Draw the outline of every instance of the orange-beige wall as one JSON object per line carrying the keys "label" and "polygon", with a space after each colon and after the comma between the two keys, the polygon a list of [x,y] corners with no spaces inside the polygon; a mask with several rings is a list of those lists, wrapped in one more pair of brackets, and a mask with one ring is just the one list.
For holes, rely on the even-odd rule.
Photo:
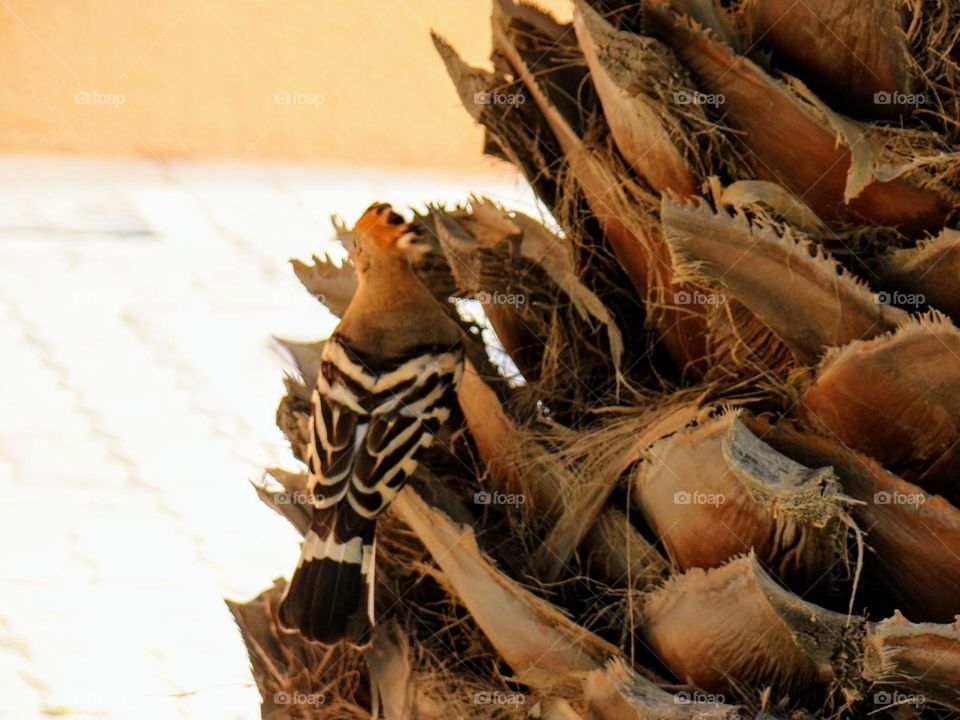
{"label": "orange-beige wall", "polygon": [[[462,109],[429,39],[430,27],[439,30],[474,64],[486,64],[489,53],[489,0],[10,0],[0,1],[0,47],[4,56],[0,76],[0,151],[103,154],[167,158],[231,157],[394,164],[474,170],[491,167],[492,161],[480,158],[481,134]],[[541,5],[569,18],[570,0],[541,0]]]}

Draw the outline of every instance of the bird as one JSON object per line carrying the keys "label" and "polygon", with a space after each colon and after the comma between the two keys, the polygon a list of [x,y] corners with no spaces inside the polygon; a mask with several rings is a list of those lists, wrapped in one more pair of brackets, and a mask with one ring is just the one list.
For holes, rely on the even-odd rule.
{"label": "bird", "polygon": [[464,366],[463,332],[446,309],[419,280],[413,268],[432,248],[420,229],[407,221],[387,203],[374,203],[362,214],[352,230],[358,288],[322,352],[309,423],[307,499],[313,516],[304,538],[298,563],[278,606],[278,624],[285,633],[298,633],[308,641],[329,644],[346,641],[358,646],[368,642],[374,622],[374,568],[377,517],[382,514],[416,470],[422,454],[448,428]]}

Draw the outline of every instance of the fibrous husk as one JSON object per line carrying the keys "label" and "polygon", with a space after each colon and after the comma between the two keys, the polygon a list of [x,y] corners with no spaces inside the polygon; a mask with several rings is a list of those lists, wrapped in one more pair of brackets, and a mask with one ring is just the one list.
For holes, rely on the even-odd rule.
{"label": "fibrous husk", "polygon": [[[305,386],[297,380],[289,376],[284,379],[288,390],[286,395],[282,397],[276,412],[276,421],[278,426],[288,440],[294,457],[302,462],[307,462],[309,437],[308,422],[311,407],[308,393],[304,392]],[[306,394],[307,398],[302,397]]]}
{"label": "fibrous husk", "polygon": [[[724,98],[722,110],[724,122],[734,130],[758,178],[780,183],[804,201],[827,224],[858,222],[901,227],[908,235],[940,231],[956,198],[956,158],[949,157],[942,140],[934,134],[864,125],[836,114],[795,78],[785,82],[772,78],[757,63],[738,55],[661,1],[645,3],[649,31],[672,48],[705,93]],[[948,162],[947,179],[942,182],[934,179],[944,173],[936,165]],[[930,167],[921,173],[904,175],[921,169],[913,165],[913,160]]]}
{"label": "fibrous husk", "polygon": [[678,433],[650,447],[632,480],[634,489],[632,497],[678,569],[719,567],[736,556],[752,551],[768,572],[803,596],[825,597],[845,567],[846,529],[853,526],[847,512],[852,500],[844,495],[831,467],[806,467],[777,452],[752,433],[734,411]]}
{"label": "fibrous husk", "polygon": [[778,183],[761,180],[738,180],[723,188],[718,178],[711,177],[710,182],[718,207],[730,208],[736,211],[742,211],[758,205],[770,209],[778,217],[791,226],[807,234],[816,235],[828,230],[820,219],[802,200]]}
{"label": "fibrous husk", "polygon": [[[734,24],[735,19],[720,0],[671,0],[671,6],[688,16],[701,26],[732,47],[741,47],[743,40]],[[638,34],[645,34],[646,26],[643,15],[647,3],[634,0],[589,0],[590,4],[596,12],[620,29]]]}
{"label": "fibrous husk", "polygon": [[[649,332],[642,294],[631,292],[632,282],[625,282],[629,273],[613,253],[612,244],[592,217],[586,200],[577,180],[573,178],[555,134],[533,101],[527,88],[500,53],[494,52],[494,73],[469,67],[445,41],[434,34],[434,42],[464,106],[473,118],[487,130],[487,152],[509,161],[519,169],[556,220],[577,259],[577,274],[582,283],[603,298],[628,338],[632,335],[645,335]],[[574,365],[551,351],[565,349],[571,345],[563,334],[554,333],[548,341],[549,371],[542,374],[549,378],[555,371],[562,379]],[[582,384],[575,383],[545,389],[553,407],[587,401]],[[586,96],[577,88],[580,75],[573,75],[572,89],[580,100]],[[591,345],[594,340],[580,337],[573,343],[573,347]],[[652,364],[659,358],[642,356],[643,365]],[[613,305],[602,292],[613,290]],[[512,102],[489,102],[489,98],[505,98]],[[528,15],[537,19],[542,15],[528,8]],[[543,22],[553,28],[554,22],[544,15]],[[561,82],[555,73],[550,76],[553,82]],[[561,43],[564,52],[575,50]],[[567,28],[568,37],[573,38],[572,28]],[[595,372],[587,367],[586,372],[591,375]]]}
{"label": "fibrous husk", "polygon": [[376,628],[370,649],[366,653],[372,683],[376,690],[384,720],[402,720],[411,717],[417,704],[417,694],[418,688],[413,670],[408,636],[398,625],[385,623]]}
{"label": "fibrous husk", "polygon": [[[671,191],[681,196],[693,195],[706,177],[717,174],[723,167],[727,174],[740,175],[746,168],[738,162],[735,148],[707,117],[702,106],[696,103],[678,104],[676,98],[692,90],[693,83],[670,49],[655,39],[616,29],[584,0],[577,0],[574,27],[614,141],[631,170],[643,177],[655,192]],[[711,163],[724,163],[715,167]]]}
{"label": "fibrous husk", "polygon": [[[541,272],[528,277],[529,272],[518,276],[530,281],[520,285],[512,285],[510,276],[503,272],[504,266],[512,260],[509,247],[504,244],[497,251],[479,245],[475,237],[459,223],[456,215],[435,209],[432,213],[438,240],[462,294],[481,299],[485,314],[504,349],[526,379],[535,380],[539,374],[539,360],[543,355],[546,330],[528,308],[540,298],[534,298],[535,288],[543,286]],[[511,298],[511,302],[483,302],[487,298]]]}
{"label": "fibrous husk", "polygon": [[356,291],[358,282],[355,269],[350,261],[346,260],[338,265],[328,257],[320,257],[313,255],[311,265],[296,259],[290,261],[296,275],[307,290],[337,316],[342,316]]}
{"label": "fibrous husk", "polygon": [[599,514],[595,522],[590,525],[580,549],[589,576],[612,588],[632,588],[639,591],[644,591],[661,582],[668,574],[669,564],[656,548],[636,529],[627,514],[617,510],[608,508]]}
{"label": "fibrous husk", "polygon": [[277,580],[272,587],[246,603],[226,601],[244,640],[263,702],[262,713],[263,720],[313,720],[319,718],[337,718],[341,720],[364,720],[369,717],[370,697],[365,679],[362,657],[354,649],[341,646],[316,646],[281,632],[276,622],[276,609],[286,585],[285,581]]}
{"label": "fibrous husk", "polygon": [[[550,441],[553,456],[566,467],[573,481],[563,488],[564,500],[562,512],[534,556],[534,566],[540,568],[543,577],[554,579],[584,538],[626,471],[641,458],[645,448],[660,438],[675,433],[710,412],[699,393],[679,393],[660,404],[638,408],[628,414],[612,408],[601,414],[602,422],[586,432],[575,432],[553,429],[538,434],[545,441]],[[617,548],[615,552],[624,553],[628,548]]]}
{"label": "fibrous husk", "polygon": [[299,342],[274,336],[275,341],[291,363],[296,371],[296,376],[289,376],[288,390],[293,388],[298,399],[309,401],[319,370],[325,341],[313,342]]}
{"label": "fibrous husk", "polygon": [[697,373],[697,365],[704,357],[702,317],[697,306],[681,307],[674,301],[674,293],[683,289],[674,285],[668,255],[655,223],[656,196],[648,189],[630,180],[607,145],[589,139],[588,134],[598,132],[599,114],[579,105],[569,103],[571,97],[584,98],[588,80],[578,76],[571,80],[564,75],[558,78],[556,68],[576,67],[583,61],[578,49],[561,46],[547,35],[537,35],[538,27],[530,22],[530,7],[515,5],[511,0],[498,0],[494,3],[493,24],[494,44],[523,82],[528,94],[539,109],[558,143],[564,161],[640,299],[646,303],[650,322],[662,337],[665,346],[677,367]]}
{"label": "fibrous husk", "polygon": [[893,329],[909,317],[904,311],[879,302],[864,284],[845,271],[820,247],[786,225],[772,221],[751,220],[743,211],[731,215],[725,210],[712,210],[705,201],[678,202],[665,199],[662,210],[664,230],[677,270],[681,275],[717,284],[763,322],[805,363],[815,363],[828,348],[860,338],[869,338]]}
{"label": "fibrous husk", "polygon": [[704,379],[709,382],[730,383],[736,381],[753,382],[759,388],[767,382],[766,389],[774,394],[778,392],[779,377],[786,376],[798,363],[796,355],[772,330],[740,301],[715,291],[709,295],[720,300],[711,311],[708,317],[710,357],[711,365]]}
{"label": "fibrous husk", "polygon": [[[683,690],[676,693],[668,693],[631,669],[627,664],[617,659],[608,662],[604,668],[590,673],[585,681],[586,719],[591,720],[741,720],[749,717],[735,706],[725,704],[722,700],[710,702],[699,700],[701,693]],[[771,720],[776,720],[771,716],[766,716]]]}
{"label": "fibrous husk", "polygon": [[849,509],[865,537],[864,576],[873,586],[872,594],[859,596],[858,607],[866,604],[871,617],[899,608],[915,620],[948,622],[960,613],[960,511],[944,498],[928,493],[888,471],[875,461],[851,449],[831,436],[825,437],[805,432],[786,422],[772,424],[768,418],[743,415],[743,421],[766,442],[785,455],[808,466],[830,467],[839,479],[845,494],[858,501]]}
{"label": "fibrous husk", "polygon": [[779,67],[799,77],[834,106],[855,116],[893,118],[909,109],[901,103],[877,102],[877,93],[906,95],[911,92],[911,80],[904,21],[899,0],[807,0],[797,3],[786,0],[745,0],[738,9],[751,41],[772,52]]}
{"label": "fibrous husk", "polygon": [[542,720],[582,720],[582,716],[565,700],[561,698],[548,698],[543,700],[538,709]]}
{"label": "fibrous husk", "polygon": [[373,642],[364,655],[376,693],[373,716],[381,717],[376,711],[377,707],[384,720],[448,720],[452,717],[477,719],[490,717],[489,708],[482,703],[482,699],[502,696],[515,701],[506,707],[496,708],[492,713],[499,719],[526,718],[525,705],[529,702],[533,706],[535,698],[528,698],[525,693],[499,690],[493,691],[481,681],[471,681],[445,673],[421,658],[418,663],[414,655],[410,635],[395,623],[384,623],[375,629]]}
{"label": "fibrous husk", "polygon": [[927,126],[944,135],[949,144],[956,145],[960,137],[960,52],[960,8],[951,0],[902,0],[900,4],[907,18],[905,31],[909,48],[908,58],[913,84],[914,95],[923,96],[923,102],[918,105],[912,115]]}
{"label": "fibrous husk", "polygon": [[[285,674],[286,668],[275,663],[282,655],[279,643],[270,624],[270,614],[264,608],[273,593],[269,589],[253,600],[243,603],[227,600],[226,603],[240,630],[253,668],[253,674],[262,698],[272,697],[287,681]],[[265,707],[263,716],[267,718],[278,715],[280,708],[273,707],[269,709]]]}
{"label": "fibrous husk", "polygon": [[882,464],[925,489],[952,497],[956,497],[960,456],[960,333],[955,326],[942,316],[934,314],[918,320],[909,320],[892,333],[871,340],[857,341],[828,353],[817,369],[813,382],[795,412],[813,427],[832,434],[851,447],[879,460]]}
{"label": "fibrous husk", "polygon": [[570,302],[576,314],[571,320],[578,318],[585,323],[595,321],[604,325],[609,341],[609,356],[615,372],[619,373],[623,350],[623,337],[611,313],[593,291],[579,279],[573,249],[568,241],[547,230],[541,223],[523,214],[506,212],[487,199],[473,198],[468,208],[449,211],[434,209],[431,214],[440,244],[463,296],[479,298],[500,339],[528,380],[536,379],[540,367],[531,368],[546,352],[545,344],[551,324],[558,321],[554,313],[544,314],[543,309],[559,306],[557,290]]}
{"label": "fibrous husk", "polygon": [[[467,65],[452,47],[434,31],[432,39],[465,109],[474,120],[487,130],[487,151],[509,161],[522,172],[541,200],[549,207],[556,209],[559,205],[559,175],[563,172],[556,161],[562,154],[548,126],[533,104],[527,102],[522,81],[509,79],[503,74],[490,72]],[[492,97],[498,93],[517,99],[523,97],[523,102],[501,103],[480,102],[479,99]],[[558,221],[563,222],[563,213],[556,213]],[[565,227],[568,232],[573,228]]]}
{"label": "fibrous husk", "polygon": [[[632,436],[620,435],[606,463],[605,482],[599,482],[596,474],[582,475],[574,462],[567,462],[555,453],[555,447],[541,442],[536,435],[525,431],[507,414],[495,394],[468,365],[457,395],[467,427],[487,471],[490,488],[506,495],[519,495],[525,499],[520,508],[533,529],[543,528],[546,536],[541,547],[530,560],[529,566],[542,580],[555,580],[579,546],[600,579],[613,586],[643,586],[662,578],[666,568],[663,558],[632,527],[626,517],[612,509],[604,509],[604,503],[620,474],[637,456],[630,451]],[[592,487],[585,487],[585,477],[593,479]],[[585,520],[596,516],[596,524]]]}
{"label": "fibrous husk", "polygon": [[687,679],[706,691],[736,695],[738,687],[771,687],[776,697],[788,697],[795,703],[819,707],[839,687],[858,674],[855,665],[857,646],[863,632],[863,621],[807,603],[781,587],[768,576],[752,553],[711,570],[693,569],[675,577],[647,598],[642,611],[646,641],[678,678]]}
{"label": "fibrous husk", "polygon": [[522,509],[532,517],[549,521],[559,515],[562,505],[563,470],[546,449],[524,442],[524,433],[514,420],[507,414],[495,392],[468,362],[458,392],[458,400],[464,419],[487,473],[492,488],[506,494],[523,495]]}
{"label": "fibrous husk", "polygon": [[957,284],[960,277],[960,231],[947,228],[934,238],[922,241],[914,247],[894,250],[878,258],[874,265],[879,277],[879,285],[889,292],[885,294],[896,300],[894,293],[899,293],[913,304],[931,306],[950,316],[955,322],[960,321],[960,295],[957,291]]}
{"label": "fibrous husk", "polygon": [[610,356],[614,367],[619,374],[624,349],[623,336],[612,314],[597,295],[580,280],[570,246],[533,219],[520,213],[515,213],[509,218],[523,232],[519,251],[527,259],[543,268],[555,285],[564,292],[583,320],[587,321],[591,318],[604,325],[608,336]]}
{"label": "fibrous husk", "polygon": [[618,649],[573,622],[556,608],[528,591],[494,567],[478,548],[472,528],[455,523],[442,512],[428,505],[408,486],[398,496],[394,503],[395,511],[417,535],[443,572],[442,581],[466,608],[505,662],[509,664],[519,681],[547,690],[581,680],[587,673],[600,667],[610,658],[620,655]]}
{"label": "fibrous husk", "polygon": [[880,697],[890,703],[922,705],[934,704],[960,712],[960,630],[960,620],[949,624],[911,623],[898,611],[894,616],[871,627],[866,644],[864,676],[885,690]]}
{"label": "fibrous husk", "polygon": [[[305,535],[310,525],[312,518],[311,508],[305,501],[307,494],[307,475],[303,473],[294,473],[278,468],[268,468],[263,479],[253,484],[258,496],[265,504],[290,522],[301,535]],[[279,486],[279,490],[274,484],[270,483],[270,478]]]}

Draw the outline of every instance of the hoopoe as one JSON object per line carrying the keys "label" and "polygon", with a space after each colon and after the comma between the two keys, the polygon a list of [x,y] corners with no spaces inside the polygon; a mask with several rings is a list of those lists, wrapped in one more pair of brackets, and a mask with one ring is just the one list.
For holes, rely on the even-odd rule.
{"label": "hoopoe", "polygon": [[429,251],[429,244],[388,205],[380,203],[367,208],[353,229],[359,288],[325,348],[313,397],[308,454],[309,478],[308,489],[314,517],[302,545],[299,562],[279,606],[280,626],[288,632],[298,632],[309,640],[328,643],[344,640],[363,643],[373,622],[373,594],[376,521],[417,468],[421,450],[432,445],[456,402],[456,390],[463,373],[462,331],[414,274],[411,265]]}

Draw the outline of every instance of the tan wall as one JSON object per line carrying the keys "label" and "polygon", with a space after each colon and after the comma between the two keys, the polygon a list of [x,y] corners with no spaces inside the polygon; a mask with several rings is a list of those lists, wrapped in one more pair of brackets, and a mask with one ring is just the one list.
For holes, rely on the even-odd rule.
{"label": "tan wall", "polygon": [[[418,165],[466,169],[489,167],[492,162],[480,158],[481,134],[464,113],[428,37],[431,26],[443,34],[474,64],[485,64],[489,53],[489,0],[120,0],[6,0],[0,4],[0,43],[4,59],[0,82],[0,150],[175,157],[244,157]],[[551,0],[540,4],[569,16],[569,0]],[[290,92],[291,104],[276,104],[275,95]]]}

